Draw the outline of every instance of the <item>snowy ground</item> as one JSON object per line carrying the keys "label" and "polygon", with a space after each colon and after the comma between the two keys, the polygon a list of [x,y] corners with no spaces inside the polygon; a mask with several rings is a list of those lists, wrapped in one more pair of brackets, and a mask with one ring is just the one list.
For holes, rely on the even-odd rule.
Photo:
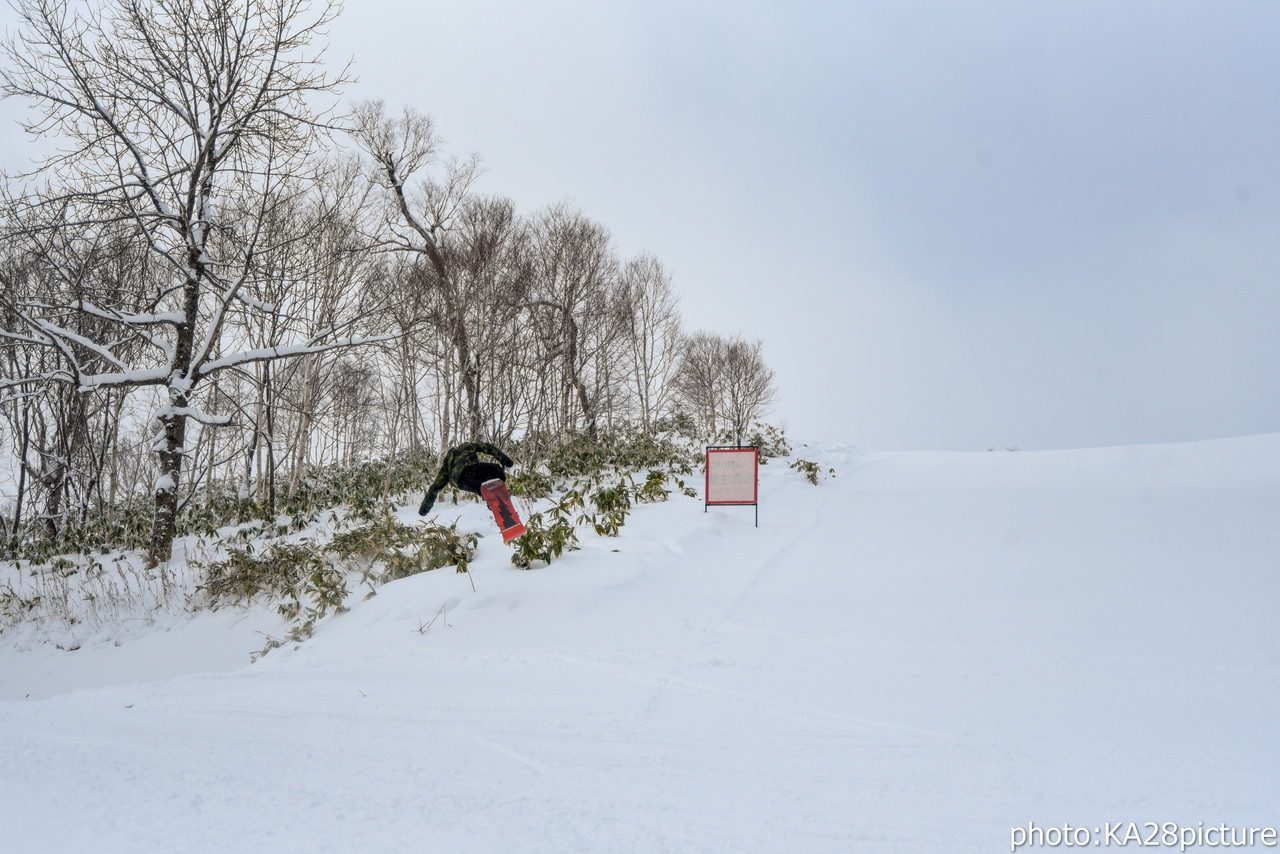
{"label": "snowy ground", "polygon": [[[1008,852],[1013,828],[1145,824],[1280,826],[1280,622],[1280,435],[1194,444],[1063,452],[862,454],[847,448],[797,448],[797,454],[838,472],[815,488],[778,460],[763,467],[759,529],[749,508],[711,509],[687,497],[636,509],[617,540],[583,536],[583,549],[544,569],[516,571],[496,535],[482,540],[473,580],[444,570],[396,582],[321,627],[311,641],[247,662],[278,623],[269,612],[219,613],[67,652],[0,638],[0,827],[10,852]],[[461,509],[463,528],[491,532],[484,509]]]}

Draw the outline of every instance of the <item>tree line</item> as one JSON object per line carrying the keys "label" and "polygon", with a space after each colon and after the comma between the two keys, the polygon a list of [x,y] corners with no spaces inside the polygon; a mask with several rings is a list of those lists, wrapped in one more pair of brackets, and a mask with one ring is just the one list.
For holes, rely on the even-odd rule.
{"label": "tree line", "polygon": [[630,428],[653,432],[679,418],[702,433],[740,441],[773,400],[774,382],[757,341],[683,329],[671,274],[655,256],[620,258],[608,229],[568,203],[522,213],[509,198],[477,191],[478,160],[450,155],[429,117],[409,108],[394,114],[376,100],[340,110],[337,98],[348,72],[325,66],[323,33],[341,11],[337,4],[292,0],[19,0],[20,28],[3,46],[0,81],[5,96],[23,99],[34,112],[25,129],[58,145],[31,173],[4,175],[0,208],[0,424],[16,466],[16,490],[0,508],[0,538],[11,549],[30,536],[55,539],[67,520],[111,516],[123,501],[145,494],[150,502],[149,562],[169,559],[179,514],[217,489],[273,507],[315,467],[424,454],[469,438],[505,443]]}

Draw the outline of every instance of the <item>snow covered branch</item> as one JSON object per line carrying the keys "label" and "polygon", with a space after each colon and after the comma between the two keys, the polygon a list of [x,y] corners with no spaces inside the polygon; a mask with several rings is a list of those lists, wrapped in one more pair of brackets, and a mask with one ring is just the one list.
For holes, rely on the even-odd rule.
{"label": "snow covered branch", "polygon": [[166,325],[175,326],[185,321],[184,315],[178,312],[146,313],[126,313],[114,310],[101,308],[85,300],[79,300],[73,303],[73,307],[89,315],[131,326],[141,326]]}
{"label": "snow covered branch", "polygon": [[163,384],[169,377],[171,372],[166,368],[152,368],[150,369],[136,369],[113,373],[79,375],[78,382],[80,390],[86,392],[108,387],[136,387]]}
{"label": "snow covered branch", "polygon": [[393,340],[399,336],[390,334],[374,336],[355,337],[319,344],[268,347],[245,351],[207,362],[200,370],[199,376],[203,378],[220,371],[253,363],[289,358]]}

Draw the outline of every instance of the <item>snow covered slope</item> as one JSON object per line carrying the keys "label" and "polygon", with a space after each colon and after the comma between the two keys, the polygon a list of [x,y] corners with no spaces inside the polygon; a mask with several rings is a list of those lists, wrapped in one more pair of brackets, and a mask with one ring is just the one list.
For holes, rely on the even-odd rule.
{"label": "snow covered slope", "polygon": [[[1043,453],[871,454],[848,448],[798,448],[795,454],[837,471],[815,488],[777,459],[763,468],[759,529],[749,508],[712,508],[685,497],[636,509],[618,539],[583,538],[583,549],[542,570],[516,571],[496,535],[483,539],[473,580],[443,570],[396,582],[320,628],[312,640],[247,664],[272,616],[213,614],[167,632],[75,651],[0,648],[0,822],[10,851],[155,852],[986,852],[1009,850],[1012,828],[1138,823],[1256,827],[1280,824],[1280,623],[1280,435],[1193,444]],[[462,527],[492,533],[483,507],[460,508]]]}

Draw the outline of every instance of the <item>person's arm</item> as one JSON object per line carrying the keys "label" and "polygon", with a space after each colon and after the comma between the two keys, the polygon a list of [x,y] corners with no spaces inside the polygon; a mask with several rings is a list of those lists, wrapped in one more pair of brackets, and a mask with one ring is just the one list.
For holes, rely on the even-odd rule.
{"label": "person's arm", "polygon": [[478,448],[483,452],[497,459],[504,467],[509,468],[514,465],[514,461],[495,445],[488,443],[477,443]]}
{"label": "person's arm", "polygon": [[430,486],[419,509],[419,515],[424,516],[430,512],[434,504],[436,498],[440,490],[446,485],[448,478],[448,466],[443,464],[436,478]]}

